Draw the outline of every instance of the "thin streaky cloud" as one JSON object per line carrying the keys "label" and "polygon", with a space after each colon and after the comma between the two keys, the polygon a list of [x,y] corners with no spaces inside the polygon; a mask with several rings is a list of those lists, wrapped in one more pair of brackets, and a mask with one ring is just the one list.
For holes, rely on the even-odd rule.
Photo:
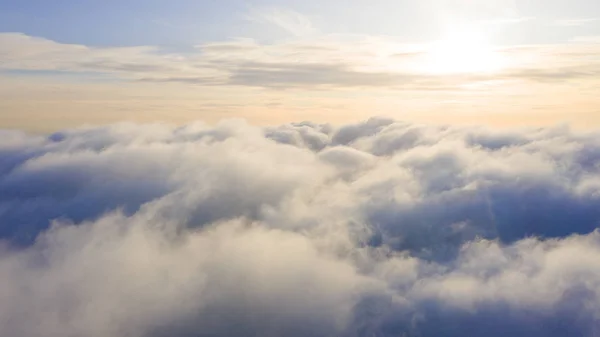
{"label": "thin streaky cloud", "polygon": [[309,36],[317,32],[317,30],[310,19],[306,16],[298,12],[289,9],[273,8],[261,8],[252,10],[246,15],[246,19],[252,22],[263,24],[267,24],[275,26],[297,37]]}
{"label": "thin streaky cloud", "polygon": [[542,45],[499,48],[495,51],[504,59],[517,60],[511,65],[493,72],[476,74],[471,72],[450,74],[428,73],[425,67],[419,68],[427,58],[427,45],[410,45],[399,43],[389,38],[357,37],[349,41],[341,37],[330,37],[325,41],[315,37],[298,37],[270,43],[262,43],[252,39],[240,39],[196,45],[194,53],[163,53],[159,46],[99,47],[76,44],[66,44],[23,34],[0,33],[0,71],[55,71],[77,73],[98,73],[137,83],[177,83],[197,86],[278,89],[332,90],[357,87],[402,90],[436,91],[443,90],[463,90],[467,86],[504,80],[543,83],[564,83],[575,80],[594,81],[600,73],[600,47],[593,41],[577,41],[560,45],[546,46]]}
{"label": "thin streaky cloud", "polygon": [[571,38],[571,42],[579,43],[596,44],[600,44],[600,35],[594,35],[592,36],[579,36],[572,39]]}
{"label": "thin streaky cloud", "polygon": [[600,21],[600,18],[578,18],[576,19],[561,19],[556,21],[555,24],[559,26],[571,27],[575,27],[582,26],[592,23]]}
{"label": "thin streaky cloud", "polygon": [[502,18],[486,20],[482,22],[487,25],[509,25],[520,24],[534,21],[538,18],[532,16],[528,16],[526,17]]}

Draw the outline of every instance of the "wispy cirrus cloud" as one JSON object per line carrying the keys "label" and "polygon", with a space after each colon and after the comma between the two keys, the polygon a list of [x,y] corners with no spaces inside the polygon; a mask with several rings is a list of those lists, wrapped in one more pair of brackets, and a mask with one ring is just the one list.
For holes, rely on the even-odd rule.
{"label": "wispy cirrus cloud", "polygon": [[555,24],[559,26],[570,27],[574,27],[583,26],[591,23],[598,22],[600,21],[600,18],[579,18],[575,19],[562,19],[555,21]]}
{"label": "wispy cirrus cloud", "polygon": [[482,21],[483,24],[488,25],[495,25],[499,26],[508,25],[513,25],[531,22],[536,20],[536,17],[531,16],[527,16],[525,17],[518,17],[498,18],[490,19]]}
{"label": "wispy cirrus cloud", "polygon": [[589,44],[596,44],[596,45],[600,44],[600,35],[593,35],[589,36],[580,36],[572,38],[571,41],[576,43]]}
{"label": "wispy cirrus cloud", "polygon": [[317,30],[310,19],[306,16],[298,12],[291,10],[272,7],[265,8],[256,8],[250,11],[245,17],[250,21],[258,23],[271,25],[281,29],[294,36],[299,37],[309,36],[317,32]]}

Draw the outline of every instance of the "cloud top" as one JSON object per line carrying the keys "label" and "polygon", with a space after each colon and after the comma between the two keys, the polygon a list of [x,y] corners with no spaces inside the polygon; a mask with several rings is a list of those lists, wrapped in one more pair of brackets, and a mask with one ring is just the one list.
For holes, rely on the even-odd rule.
{"label": "cloud top", "polygon": [[576,133],[564,128],[500,131],[477,128],[433,127],[377,118],[341,127],[307,122],[260,129],[240,120],[225,121],[213,126],[197,123],[179,127],[127,124],[67,130],[43,137],[2,130],[0,149],[0,291],[0,327],[5,334],[16,337],[57,336],[442,336],[594,336],[600,332],[600,232],[600,135]]}

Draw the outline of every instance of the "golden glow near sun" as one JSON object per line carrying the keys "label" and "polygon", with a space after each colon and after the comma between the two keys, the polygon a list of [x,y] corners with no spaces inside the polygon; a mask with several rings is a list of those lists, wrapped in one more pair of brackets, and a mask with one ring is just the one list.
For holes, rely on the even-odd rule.
{"label": "golden glow near sun", "polygon": [[502,60],[500,55],[489,42],[484,34],[471,30],[449,32],[443,39],[434,42],[429,45],[427,49],[424,64],[425,71],[438,74],[473,73],[480,73],[493,72],[499,70],[502,66]]}

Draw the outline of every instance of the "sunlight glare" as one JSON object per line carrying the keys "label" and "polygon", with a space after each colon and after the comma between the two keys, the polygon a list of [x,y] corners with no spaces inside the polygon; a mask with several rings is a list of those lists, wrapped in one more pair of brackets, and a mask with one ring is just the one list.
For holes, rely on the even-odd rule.
{"label": "sunlight glare", "polygon": [[478,73],[493,72],[499,70],[502,65],[500,54],[495,51],[494,46],[489,43],[484,34],[479,33],[472,31],[461,31],[450,33],[444,38],[431,44],[428,49],[426,54],[425,65],[426,71],[439,74],[458,73]]}

